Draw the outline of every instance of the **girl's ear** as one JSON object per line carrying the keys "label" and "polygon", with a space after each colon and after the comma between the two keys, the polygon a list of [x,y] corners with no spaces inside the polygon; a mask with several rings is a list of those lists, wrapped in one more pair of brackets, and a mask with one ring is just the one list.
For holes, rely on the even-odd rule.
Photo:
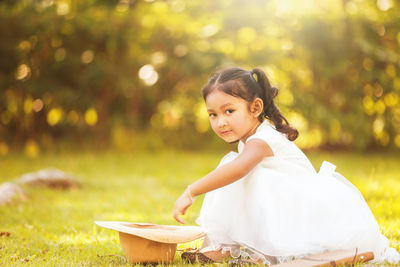
{"label": "girl's ear", "polygon": [[263,102],[260,98],[256,98],[252,103],[250,109],[250,110],[253,115],[253,116],[257,118],[263,111]]}

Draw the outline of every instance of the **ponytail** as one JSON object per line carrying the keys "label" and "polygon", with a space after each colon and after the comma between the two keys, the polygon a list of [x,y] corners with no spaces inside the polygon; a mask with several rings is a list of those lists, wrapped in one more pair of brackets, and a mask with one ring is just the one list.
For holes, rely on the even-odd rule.
{"label": "ponytail", "polygon": [[259,118],[260,121],[263,121],[264,117],[270,120],[274,123],[276,129],[280,132],[285,134],[290,141],[294,141],[298,136],[298,131],[288,123],[287,119],[282,115],[279,108],[275,104],[273,100],[278,94],[278,89],[275,87],[271,87],[270,83],[267,77],[263,71],[258,68],[256,68],[250,71],[251,76],[256,75],[257,79],[256,81],[261,89],[261,98],[264,104],[263,111]]}

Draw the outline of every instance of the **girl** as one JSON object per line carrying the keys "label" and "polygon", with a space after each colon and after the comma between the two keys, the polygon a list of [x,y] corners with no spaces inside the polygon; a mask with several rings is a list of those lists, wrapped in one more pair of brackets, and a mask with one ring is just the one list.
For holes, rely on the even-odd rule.
{"label": "girl", "polygon": [[347,180],[335,171],[335,166],[327,162],[323,163],[318,174],[304,154],[293,142],[299,134],[288,122],[273,101],[278,92],[277,88],[272,87],[263,71],[257,68],[249,72],[240,68],[228,68],[213,75],[202,91],[212,128],[216,134],[228,143],[238,142],[238,153],[231,152],[224,157],[216,169],[187,187],[183,194],[176,200],[173,216],[178,222],[185,223],[179,216],[184,214],[192,204],[196,196],[206,193],[199,217],[196,222],[208,232],[199,253],[183,253],[182,257],[192,262],[198,260],[203,263],[220,262],[226,257],[248,259],[252,263],[274,264],[310,254],[317,254],[332,250],[345,249],[355,249],[373,251],[376,261],[387,260],[392,263],[400,262],[400,254],[388,245],[388,239],[381,234],[377,223],[367,204],[358,190]]}

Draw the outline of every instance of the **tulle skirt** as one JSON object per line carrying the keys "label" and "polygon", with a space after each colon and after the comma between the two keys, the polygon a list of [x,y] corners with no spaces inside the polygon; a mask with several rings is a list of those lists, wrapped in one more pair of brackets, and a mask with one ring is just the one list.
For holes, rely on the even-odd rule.
{"label": "tulle skirt", "polygon": [[[233,257],[249,257],[254,260],[261,260],[266,264],[270,264],[270,256],[274,257],[278,262],[283,262],[308,255],[322,253],[328,251],[342,249],[353,249],[373,251],[375,256],[375,261],[382,261],[387,260],[392,263],[400,262],[400,256],[398,252],[389,246],[388,239],[381,234],[378,225],[370,209],[357,188],[341,175],[335,171],[335,165],[324,161],[318,173],[297,169],[296,174],[278,171],[279,168],[267,168],[260,164],[245,177],[229,185],[210,192],[206,194],[197,223],[208,232],[201,252],[216,250],[229,251]],[[237,153],[232,152],[223,158],[219,166],[231,161],[237,157]]]}

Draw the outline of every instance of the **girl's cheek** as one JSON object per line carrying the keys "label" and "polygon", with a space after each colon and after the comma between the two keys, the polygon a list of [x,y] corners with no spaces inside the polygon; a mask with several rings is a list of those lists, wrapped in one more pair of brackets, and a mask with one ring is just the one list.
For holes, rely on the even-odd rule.
{"label": "girl's cheek", "polygon": [[210,124],[212,129],[215,131],[215,127],[216,129],[215,125],[216,126],[215,120],[210,119]]}

